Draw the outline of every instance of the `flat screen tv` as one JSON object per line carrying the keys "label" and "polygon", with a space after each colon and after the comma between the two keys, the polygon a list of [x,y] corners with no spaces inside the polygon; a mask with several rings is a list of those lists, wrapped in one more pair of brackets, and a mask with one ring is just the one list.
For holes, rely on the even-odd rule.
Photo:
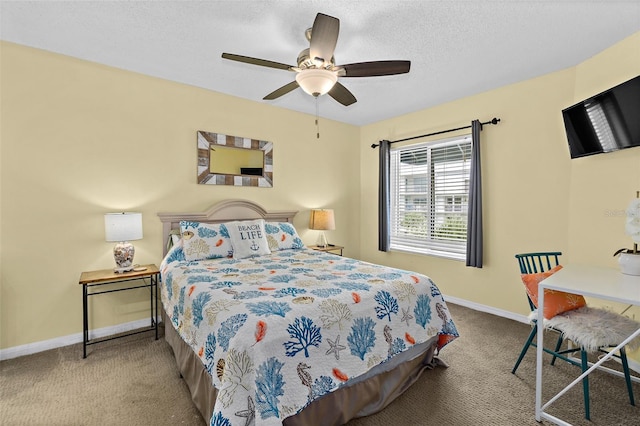
{"label": "flat screen tv", "polygon": [[244,175],[253,175],[262,176],[263,174],[263,168],[241,168],[241,174]]}
{"label": "flat screen tv", "polygon": [[563,110],[562,112],[571,158],[576,158],[596,154],[609,152],[627,148],[640,146],[640,75],[632,79]]}

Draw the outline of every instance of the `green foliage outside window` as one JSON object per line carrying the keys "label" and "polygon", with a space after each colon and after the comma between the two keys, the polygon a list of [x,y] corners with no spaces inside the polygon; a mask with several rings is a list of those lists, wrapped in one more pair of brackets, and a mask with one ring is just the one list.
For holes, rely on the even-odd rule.
{"label": "green foliage outside window", "polygon": [[[459,240],[466,240],[467,232],[467,224],[466,217],[460,216],[447,216],[443,224],[437,226],[432,235],[433,238]],[[417,212],[406,212],[400,226],[406,234],[413,235],[420,237],[424,237],[428,235],[428,229],[429,223],[425,213]]]}
{"label": "green foliage outside window", "polygon": [[427,235],[427,224],[428,226],[427,218],[425,213],[415,212],[406,212],[402,221],[401,225],[405,232],[412,235],[423,236]]}
{"label": "green foliage outside window", "polygon": [[466,217],[458,216],[448,216],[443,224],[436,228],[434,235],[435,238],[442,238],[460,240],[466,240],[467,232],[467,222]]}

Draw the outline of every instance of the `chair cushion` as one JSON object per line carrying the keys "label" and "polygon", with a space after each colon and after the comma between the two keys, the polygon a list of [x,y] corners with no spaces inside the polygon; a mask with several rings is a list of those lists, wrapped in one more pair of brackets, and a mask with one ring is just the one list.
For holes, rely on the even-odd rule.
{"label": "chair cushion", "polygon": [[[545,319],[550,319],[559,314],[586,306],[586,302],[583,296],[570,293],[547,289],[545,289],[545,303],[543,315]],[[538,307],[538,284],[543,280],[547,278],[563,267],[559,265],[546,272],[520,275],[524,284],[528,295],[535,306]]]}
{"label": "chair cushion", "polygon": [[[599,308],[583,307],[576,310],[569,311],[544,321],[544,326],[562,332],[563,337],[572,341],[587,351],[595,351],[599,348],[615,347],[628,337],[640,327],[640,323],[615,312]],[[640,337],[636,337],[627,345],[627,349],[632,351],[640,347]]]}

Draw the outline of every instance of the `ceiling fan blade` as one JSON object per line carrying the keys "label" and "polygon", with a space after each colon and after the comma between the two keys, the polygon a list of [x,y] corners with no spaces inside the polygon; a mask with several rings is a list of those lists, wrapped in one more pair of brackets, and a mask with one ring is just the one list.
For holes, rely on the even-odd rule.
{"label": "ceiling fan blade", "polygon": [[223,53],[222,58],[236,61],[255,65],[285,70],[291,70],[292,66],[285,64],[267,60],[250,57],[239,55],[227,53]]}
{"label": "ceiling fan blade", "polygon": [[277,89],[264,97],[263,100],[273,100],[286,94],[295,89],[299,87],[299,84],[295,80],[290,83]]}
{"label": "ceiling fan blade", "polygon": [[378,61],[355,63],[339,66],[344,69],[344,76],[341,72],[339,75],[345,77],[364,77],[381,76],[401,74],[409,72],[411,63],[410,61],[402,60],[390,60],[386,61]]}
{"label": "ceiling fan blade", "polygon": [[326,63],[330,63],[337,43],[339,32],[339,19],[320,13],[318,13],[314,21],[311,33],[310,46],[310,56],[311,60],[319,59]]}
{"label": "ceiling fan blade", "polygon": [[328,93],[331,97],[340,103],[345,106],[349,106],[357,101],[354,95],[344,86],[340,83],[336,82],[332,88]]}

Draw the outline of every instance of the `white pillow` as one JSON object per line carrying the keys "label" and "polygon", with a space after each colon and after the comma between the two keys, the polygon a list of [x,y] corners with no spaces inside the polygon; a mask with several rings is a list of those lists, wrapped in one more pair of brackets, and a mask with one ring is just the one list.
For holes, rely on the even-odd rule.
{"label": "white pillow", "polygon": [[181,221],[180,226],[183,244],[184,255],[187,261],[194,261],[208,259],[231,257],[232,251],[232,246],[230,238],[224,224],[215,224],[187,221]]}
{"label": "white pillow", "polygon": [[265,223],[263,219],[258,219],[249,221],[237,221],[225,223],[230,237],[233,248],[233,257],[239,259],[262,255],[266,255],[271,253],[265,231]]}
{"label": "white pillow", "polygon": [[304,244],[300,238],[293,224],[286,222],[265,222],[265,229],[270,249],[272,252],[280,250],[291,249],[300,249],[304,248]]}

